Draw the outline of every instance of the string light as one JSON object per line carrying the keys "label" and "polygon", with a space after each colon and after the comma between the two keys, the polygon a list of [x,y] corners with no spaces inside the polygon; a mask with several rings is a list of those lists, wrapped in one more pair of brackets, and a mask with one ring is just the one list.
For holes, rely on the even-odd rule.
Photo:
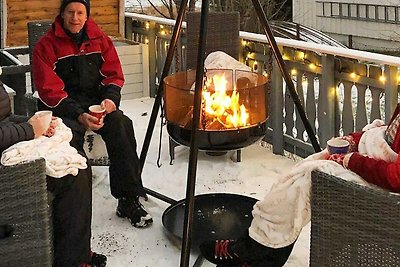
{"label": "string light", "polygon": [[149,42],[148,38],[145,38],[145,44],[148,44]]}
{"label": "string light", "polygon": [[149,29],[150,28],[150,24],[151,23],[147,22],[145,24],[145,29]]}
{"label": "string light", "polygon": [[353,71],[350,75],[351,78],[354,79],[356,78],[356,73],[354,72]]}
{"label": "string light", "polygon": [[258,62],[256,61],[254,61],[253,66],[253,70],[257,70],[258,68]]}
{"label": "string light", "polygon": [[291,75],[293,75],[293,76],[297,75],[297,70],[296,69],[292,69],[291,71]]}
{"label": "string light", "polygon": [[386,80],[386,77],[383,75],[382,74],[379,78],[379,79],[383,84]]}
{"label": "string light", "polygon": [[317,66],[313,63],[311,63],[310,62],[309,67],[311,70],[315,70]]}
{"label": "string light", "polygon": [[290,60],[290,58],[285,54],[282,55],[283,60]]}

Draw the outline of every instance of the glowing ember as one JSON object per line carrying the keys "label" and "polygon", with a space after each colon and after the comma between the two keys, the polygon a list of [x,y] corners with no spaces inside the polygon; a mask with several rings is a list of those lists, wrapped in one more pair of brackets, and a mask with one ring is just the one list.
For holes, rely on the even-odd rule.
{"label": "glowing ember", "polygon": [[235,128],[245,126],[249,124],[249,114],[245,106],[239,104],[239,91],[238,93],[234,87],[230,97],[227,93],[227,81],[224,74],[220,75],[215,75],[211,78],[208,78],[202,92],[203,114],[202,122],[206,129]]}

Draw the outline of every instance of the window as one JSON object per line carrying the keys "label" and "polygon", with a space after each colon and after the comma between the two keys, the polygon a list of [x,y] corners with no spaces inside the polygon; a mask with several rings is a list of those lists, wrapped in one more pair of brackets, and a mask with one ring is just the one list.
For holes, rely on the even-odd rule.
{"label": "window", "polygon": [[375,20],[376,18],[376,13],[375,6],[368,6],[368,10],[367,8],[368,12],[367,17],[368,19]]}
{"label": "window", "polygon": [[380,20],[385,20],[385,7],[383,6],[378,6],[377,9],[377,19]]}
{"label": "window", "polygon": [[331,7],[331,3],[323,3],[323,16],[329,16],[329,18],[332,14]]}
{"label": "window", "polygon": [[397,9],[397,15],[396,19],[399,24],[400,20],[400,7],[397,7],[396,11]]}
{"label": "window", "polygon": [[367,17],[367,6],[362,4],[358,6],[359,16],[359,18],[366,19]]}
{"label": "window", "polygon": [[396,20],[396,7],[392,6],[388,6],[387,9],[387,20],[390,22],[395,22]]}
{"label": "window", "polygon": [[357,6],[356,4],[350,4],[350,17],[355,18],[357,18],[358,17]]}
{"label": "window", "polygon": [[341,9],[341,16],[345,17],[349,17],[349,5],[345,3],[341,3],[340,5]]}
{"label": "window", "polygon": [[332,3],[332,16],[338,16],[340,15],[339,8],[339,3]]}

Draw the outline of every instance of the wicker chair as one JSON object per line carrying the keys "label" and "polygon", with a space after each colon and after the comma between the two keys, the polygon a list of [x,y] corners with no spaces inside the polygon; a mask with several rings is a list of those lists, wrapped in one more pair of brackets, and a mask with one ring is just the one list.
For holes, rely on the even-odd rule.
{"label": "wicker chair", "polygon": [[312,174],[311,221],[311,239],[310,266],[320,267],[331,266],[339,267],[372,266],[400,266],[400,196],[377,188],[369,188],[314,170]]}
{"label": "wicker chair", "polygon": [[[239,58],[240,44],[240,39],[239,35],[240,27],[240,18],[238,12],[226,12],[220,13],[214,12],[210,12],[208,18],[207,37],[206,52],[206,56],[210,53],[216,51],[222,51],[237,59]],[[197,56],[199,43],[201,12],[188,12],[186,17],[187,25],[187,61],[186,63],[187,69],[195,69],[197,65]]]}
{"label": "wicker chair", "polygon": [[[33,21],[27,23],[28,33],[28,39],[29,55],[30,65],[32,66],[33,51],[36,44],[45,33],[50,29],[52,21]],[[33,72],[30,73],[31,85],[32,93],[28,93],[25,95],[27,100],[27,109],[29,115],[33,115],[37,109],[37,98],[32,95],[35,91]]]}
{"label": "wicker chair", "polygon": [[33,161],[8,167],[0,166],[0,224],[6,224],[14,226],[14,235],[10,237],[0,240],[0,258],[1,266],[52,266],[52,231],[51,212],[48,203],[48,197],[46,185],[45,166],[44,158]]}

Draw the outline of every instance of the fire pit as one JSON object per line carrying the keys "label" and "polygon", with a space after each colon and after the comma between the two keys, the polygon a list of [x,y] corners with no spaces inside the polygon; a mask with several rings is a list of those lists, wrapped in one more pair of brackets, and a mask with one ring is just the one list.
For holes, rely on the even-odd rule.
{"label": "fire pit", "polygon": [[[262,75],[246,71],[219,69],[217,70],[206,70],[204,79],[202,93],[202,101],[199,132],[198,137],[198,149],[208,151],[225,151],[243,148],[263,138],[267,130],[266,123],[268,117],[267,102],[267,78]],[[170,136],[174,141],[181,145],[190,146],[190,139],[193,116],[194,88],[196,74],[194,70],[179,72],[164,78],[164,88],[165,110],[167,122],[167,129]]]}

